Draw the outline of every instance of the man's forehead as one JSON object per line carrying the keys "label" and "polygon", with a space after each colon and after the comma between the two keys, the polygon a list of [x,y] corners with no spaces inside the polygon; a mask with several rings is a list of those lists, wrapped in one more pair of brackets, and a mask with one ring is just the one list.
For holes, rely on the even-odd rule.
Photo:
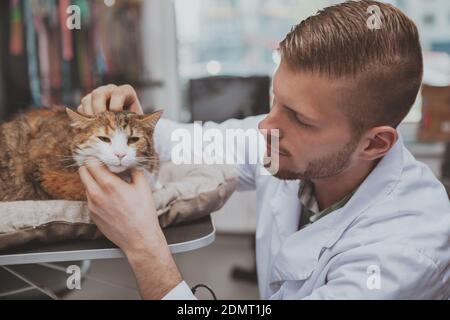
{"label": "man's forehead", "polygon": [[[316,110],[315,101],[308,96],[308,91],[299,77],[301,77],[288,70],[284,70],[279,67],[274,76],[272,87],[273,94],[277,101],[296,111],[305,115],[312,119],[316,118],[318,110]],[[303,93],[306,91],[307,94]]]}
{"label": "man's forehead", "polygon": [[272,87],[273,93],[276,99],[281,102],[288,105],[292,109],[297,110],[314,119],[322,118],[323,116],[335,114],[339,109],[344,96],[347,96],[349,89],[349,81],[332,79],[309,72],[303,73],[299,71],[293,71],[288,66],[281,64],[274,74]]}

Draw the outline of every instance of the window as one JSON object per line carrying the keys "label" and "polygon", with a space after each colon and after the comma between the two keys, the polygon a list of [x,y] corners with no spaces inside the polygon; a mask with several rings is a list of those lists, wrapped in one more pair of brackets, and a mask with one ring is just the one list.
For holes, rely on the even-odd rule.
{"label": "window", "polygon": [[[278,44],[292,27],[303,19],[330,4],[341,2],[334,0],[216,0],[175,0],[178,36],[180,73],[182,80],[214,75],[271,75],[279,62],[279,57],[276,51]],[[387,0],[401,9],[417,23],[425,52],[434,51],[446,52],[450,54],[450,30],[447,22],[450,20],[450,0]],[[405,121],[416,123],[421,119],[420,97]],[[425,61],[426,67],[428,62],[426,57]]]}
{"label": "window", "polygon": [[248,0],[244,1],[234,0],[175,0],[177,23],[179,51],[180,73],[183,79],[195,78],[210,75],[271,75],[280,61],[276,51],[278,44],[292,27],[303,19],[329,3],[328,1],[274,0]]}

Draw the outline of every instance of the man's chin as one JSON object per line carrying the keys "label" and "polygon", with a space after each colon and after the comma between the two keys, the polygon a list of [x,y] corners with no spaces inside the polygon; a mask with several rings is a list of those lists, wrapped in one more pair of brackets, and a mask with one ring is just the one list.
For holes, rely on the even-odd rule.
{"label": "man's chin", "polygon": [[294,171],[284,170],[279,170],[277,173],[273,174],[274,177],[278,179],[286,181],[290,181],[302,179],[302,175],[298,173],[292,172]]}
{"label": "man's chin", "polygon": [[[283,158],[282,157],[275,159],[278,161],[276,161],[266,156],[264,158],[264,164],[263,164],[266,170],[273,176],[278,179],[283,180],[289,181],[302,179],[303,174],[287,169],[286,167],[286,163],[281,163],[283,162]],[[283,164],[285,165],[284,167],[283,169]]]}
{"label": "man's chin", "polygon": [[270,170],[271,163],[267,165],[265,165],[265,167],[272,175],[274,177],[278,179],[283,180],[289,181],[302,179],[302,174],[286,169],[283,169],[279,168],[276,170]]}

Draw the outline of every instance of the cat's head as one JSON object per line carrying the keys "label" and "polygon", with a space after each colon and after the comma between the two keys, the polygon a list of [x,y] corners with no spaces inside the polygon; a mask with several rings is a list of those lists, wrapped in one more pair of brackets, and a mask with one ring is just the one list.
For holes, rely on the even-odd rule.
{"label": "cat's head", "polygon": [[154,149],[153,137],[154,129],[162,114],[162,110],[146,115],[138,115],[134,113],[124,111],[116,113],[110,111],[94,116],[88,116],[80,114],[70,109],[65,109],[71,121],[71,125],[75,130],[75,134],[71,149],[72,155],[78,166],[82,165],[91,157],[95,157],[108,167],[111,172],[120,173],[135,167],[143,167],[151,170],[158,167],[158,157]]}

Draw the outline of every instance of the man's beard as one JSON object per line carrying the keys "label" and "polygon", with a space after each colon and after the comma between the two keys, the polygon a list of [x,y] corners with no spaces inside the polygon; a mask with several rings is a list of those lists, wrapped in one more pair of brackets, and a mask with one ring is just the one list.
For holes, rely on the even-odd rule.
{"label": "man's beard", "polygon": [[335,176],[344,171],[350,166],[350,159],[358,144],[358,139],[353,139],[341,149],[332,154],[317,160],[311,161],[304,172],[295,172],[291,170],[280,168],[273,176],[281,180],[302,180],[321,179]]}

